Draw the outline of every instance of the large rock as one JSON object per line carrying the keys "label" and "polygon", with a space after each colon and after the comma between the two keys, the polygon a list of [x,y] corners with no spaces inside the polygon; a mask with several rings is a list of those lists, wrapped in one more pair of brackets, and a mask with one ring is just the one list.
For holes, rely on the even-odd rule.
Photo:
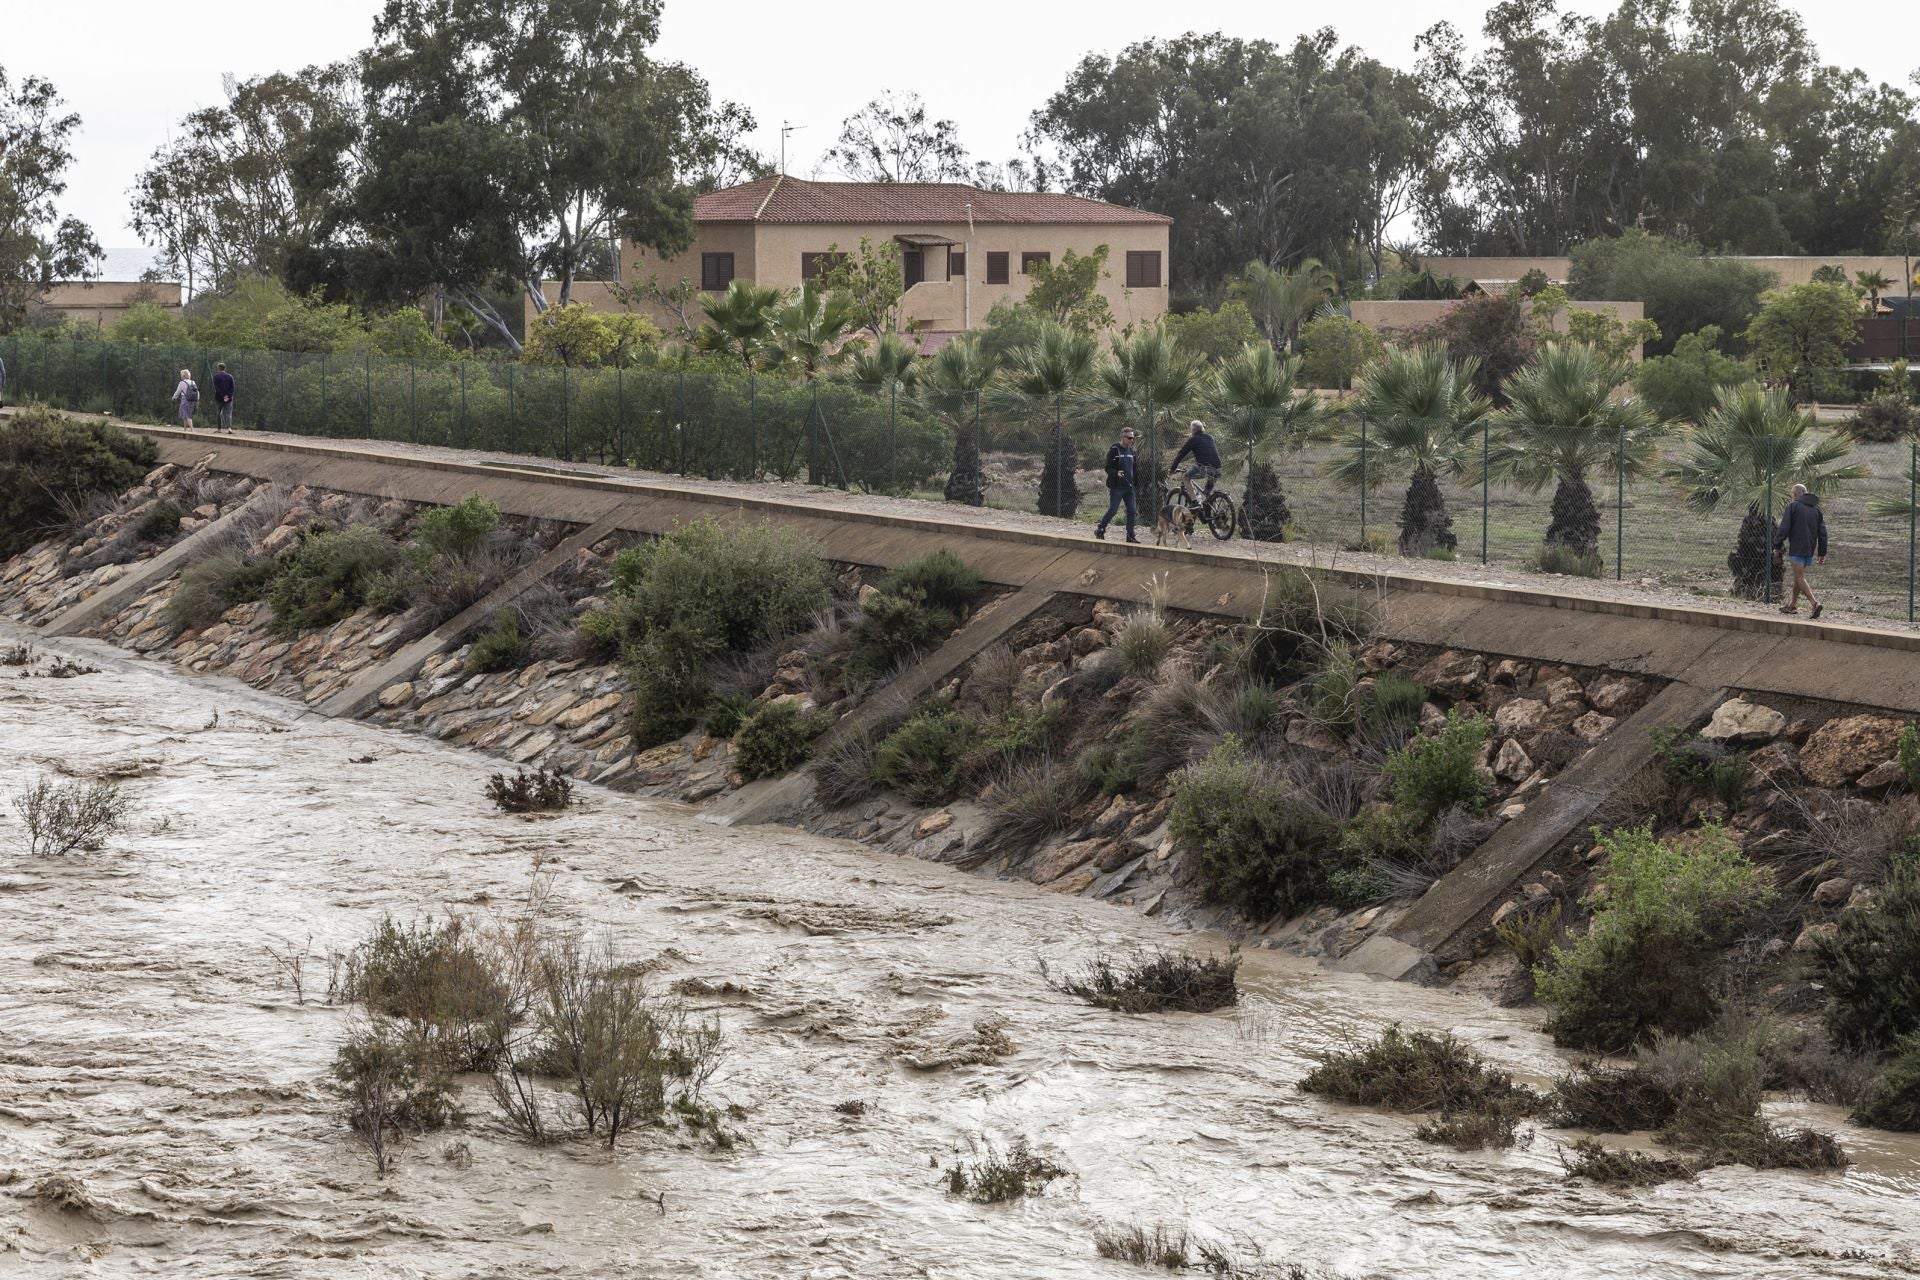
{"label": "large rock", "polygon": [[1546,703],[1536,698],[1512,698],[1497,709],[1494,715],[1494,723],[1501,732],[1511,735],[1525,735],[1537,731],[1546,720],[1548,709]]}
{"label": "large rock", "polygon": [[1902,722],[1882,716],[1857,715],[1830,721],[1811,735],[1800,755],[1800,767],[1810,781],[1822,787],[1835,787],[1845,785],[1895,756],[1898,740],[1903,728]]}
{"label": "large rock", "polygon": [[1597,711],[1589,711],[1575,718],[1570,725],[1570,732],[1587,743],[1597,742],[1614,728],[1618,722],[1615,717],[1604,715]]}
{"label": "large rock", "polygon": [[1522,780],[1533,770],[1533,763],[1519,742],[1510,738],[1501,747],[1492,764],[1493,772],[1497,777],[1515,782]]}
{"label": "large rock", "polygon": [[1645,699],[1647,687],[1644,681],[1629,676],[1609,675],[1593,681],[1587,689],[1587,701],[1595,709],[1605,714],[1617,716],[1635,710]]}
{"label": "large rock", "polygon": [[387,687],[379,693],[378,702],[380,706],[391,708],[410,701],[414,692],[413,683],[404,681]]}
{"label": "large rock", "polygon": [[1033,866],[1030,877],[1035,883],[1046,884],[1056,880],[1098,857],[1107,847],[1107,841],[1095,839],[1064,844],[1044,852]]}
{"label": "large rock", "polygon": [[1452,699],[1472,697],[1484,683],[1486,672],[1485,658],[1479,655],[1450,650],[1442,653],[1427,663],[1415,677],[1415,682]]}
{"label": "large rock", "polygon": [[1723,702],[1715,711],[1710,722],[1701,732],[1700,736],[1709,740],[1727,743],[1753,743],[1770,742],[1781,734],[1787,726],[1787,717],[1774,709],[1736,697]]}

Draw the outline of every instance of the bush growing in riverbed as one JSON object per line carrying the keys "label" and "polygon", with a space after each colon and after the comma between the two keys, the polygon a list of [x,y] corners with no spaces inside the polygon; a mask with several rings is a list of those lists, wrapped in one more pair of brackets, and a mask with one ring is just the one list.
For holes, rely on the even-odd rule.
{"label": "bush growing in riverbed", "polygon": [[348,1121],[373,1158],[378,1175],[384,1176],[391,1168],[397,1143],[403,1136],[424,1133],[455,1123],[461,1118],[445,1063],[423,1036],[377,1018],[369,1024],[353,1031],[337,1053],[331,1069],[335,1092],[348,1103]]}
{"label": "bush growing in riverbed", "polygon": [[493,626],[474,641],[468,653],[467,666],[474,672],[493,673],[515,669],[524,664],[529,653],[530,641],[522,632],[516,615],[511,608],[502,608],[496,612]]}
{"label": "bush growing in riverbed", "polygon": [[115,782],[100,780],[57,784],[43,777],[13,797],[12,804],[27,829],[29,853],[34,856],[60,856],[77,849],[92,851],[101,848],[107,837],[122,829],[133,805]]}
{"label": "bush growing in riverbed", "polygon": [[1535,969],[1537,992],[1555,1011],[1547,1026],[1558,1044],[1602,1050],[1625,1048],[1659,1030],[1682,1035],[1707,1026],[1720,1009],[1721,951],[1773,895],[1765,873],[1748,861],[1722,828],[1710,825],[1684,840],[1658,841],[1649,827],[1615,831],[1599,840],[1606,854],[1599,890],[1588,901],[1595,911],[1590,929],[1570,946],[1554,946],[1550,958]]}
{"label": "bush growing in riverbed", "polygon": [[1389,756],[1382,768],[1392,785],[1396,802],[1429,820],[1457,805],[1472,813],[1478,813],[1486,801],[1486,785],[1476,768],[1480,751],[1486,742],[1490,726],[1484,717],[1451,712],[1446,725],[1437,735],[1417,737]]}
{"label": "bush growing in riverbed", "polygon": [[1693,1179],[1696,1171],[1691,1164],[1678,1158],[1633,1151],[1609,1149],[1590,1138],[1582,1138],[1562,1149],[1561,1160],[1569,1178],[1582,1178],[1612,1186],[1639,1188],[1656,1185],[1662,1182]]}
{"label": "bush growing in riverbed", "polygon": [[916,805],[931,805],[948,798],[957,784],[964,757],[972,739],[972,725],[943,700],[934,700],[879,743],[873,758],[873,778],[884,787],[896,791]]}
{"label": "bush growing in riverbed", "polygon": [[157,449],[152,439],[100,422],[74,420],[36,403],[19,410],[0,422],[0,561],[19,553],[60,525],[64,512],[80,506],[95,495],[118,494],[136,485],[156,463]]}
{"label": "bush growing in riverbed", "polygon": [[1097,1228],[1094,1234],[1096,1251],[1100,1257],[1131,1263],[1138,1266],[1155,1266],[1174,1271],[1182,1270],[1188,1266],[1187,1236],[1183,1233],[1172,1233],[1163,1225],[1156,1225],[1150,1234],[1142,1225],[1135,1223],[1122,1226],[1109,1224]]}
{"label": "bush growing in riverbed", "polygon": [[1020,1198],[1040,1190],[1046,1183],[1066,1175],[1064,1169],[1032,1151],[1025,1138],[1015,1140],[1008,1152],[1003,1154],[989,1147],[984,1155],[972,1165],[957,1161],[946,1173],[948,1192],[979,1203],[998,1203]]}
{"label": "bush growing in riverbed", "polygon": [[501,773],[491,775],[484,794],[503,812],[518,813],[558,811],[569,806],[572,799],[572,781],[556,770],[540,767],[531,772],[518,768],[511,777]]}
{"label": "bush growing in riverbed", "polygon": [[1759,1112],[1770,1058],[1777,1048],[1778,1028],[1767,1019],[1736,1011],[1724,1016],[1709,1029],[1686,1038],[1659,1033],[1639,1054],[1640,1064],[1650,1078],[1674,1098],[1674,1113],[1657,1136],[1664,1143],[1700,1152],[1713,1161],[1740,1163],[1756,1168],[1836,1169],[1848,1163],[1843,1149],[1833,1137],[1809,1129],[1781,1130],[1767,1123]]}
{"label": "bush growing in riverbed", "polygon": [[428,1048],[447,1071],[488,1070],[495,1063],[506,1027],[516,1013],[514,994],[509,983],[497,973],[492,956],[466,924],[456,918],[437,922],[430,917],[403,927],[389,916],[349,955],[342,984],[343,997],[362,1004],[378,1020],[392,1021]]}
{"label": "bush growing in riverbed", "polygon": [[166,619],[175,632],[204,629],[217,623],[226,611],[240,604],[258,601],[266,596],[278,571],[278,564],[272,557],[249,561],[240,551],[220,551],[185,570],[178,585],[165,606]]}
{"label": "bush growing in riverbed", "polygon": [[1104,955],[1096,957],[1083,970],[1054,979],[1043,962],[1042,975],[1053,989],[1106,1009],[1132,1013],[1177,1011],[1207,1013],[1237,1002],[1236,976],[1239,963],[1237,952],[1221,957],[1161,951],[1120,960]]}
{"label": "bush growing in riverbed", "polygon": [[1283,777],[1263,763],[1246,756],[1237,738],[1230,736],[1210,752],[1205,760],[1176,774],[1170,831],[1175,841],[1193,852],[1203,894],[1208,900],[1232,906],[1249,920],[1262,921],[1278,913],[1291,915],[1325,900],[1330,872],[1339,862],[1331,853],[1338,838],[1337,827],[1326,815],[1299,799]]}
{"label": "bush growing in riverbed", "polygon": [[1402,1031],[1396,1023],[1373,1042],[1350,1051],[1330,1053],[1300,1084],[1301,1090],[1345,1102],[1403,1112],[1435,1112],[1447,1115],[1525,1116],[1532,1114],[1539,1102],[1537,1094],[1515,1083],[1509,1073],[1494,1068],[1454,1035]]}
{"label": "bush growing in riverbed", "polygon": [[1625,1133],[1659,1129],[1671,1121],[1678,1103],[1671,1092],[1643,1066],[1614,1067],[1590,1061],[1557,1081],[1548,1101],[1554,1124],[1606,1133]]}
{"label": "bush growing in riverbed", "polygon": [[1886,1067],[1854,1109],[1851,1118],[1857,1123],[1903,1132],[1920,1132],[1920,1033],[1914,1033],[1902,1042],[1899,1055]]}

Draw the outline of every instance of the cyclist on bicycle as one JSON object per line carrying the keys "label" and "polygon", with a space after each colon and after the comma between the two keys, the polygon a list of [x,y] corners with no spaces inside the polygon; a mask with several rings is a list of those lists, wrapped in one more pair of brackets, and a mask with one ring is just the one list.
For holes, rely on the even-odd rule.
{"label": "cyclist on bicycle", "polygon": [[1191,480],[1204,479],[1204,492],[1198,501],[1203,505],[1212,496],[1215,482],[1221,477],[1221,457],[1215,440],[1205,429],[1203,422],[1197,419],[1190,422],[1190,435],[1170,464],[1170,469],[1177,474],[1183,461],[1191,454],[1194,464],[1182,477],[1181,484],[1182,492],[1191,503],[1194,498]]}

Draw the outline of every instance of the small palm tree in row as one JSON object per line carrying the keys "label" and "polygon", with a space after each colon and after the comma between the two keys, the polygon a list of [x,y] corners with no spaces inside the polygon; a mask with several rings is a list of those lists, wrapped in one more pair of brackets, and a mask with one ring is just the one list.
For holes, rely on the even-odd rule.
{"label": "small palm tree in row", "polygon": [[1403,555],[1424,556],[1441,547],[1450,551],[1458,545],[1439,485],[1440,477],[1465,475],[1482,441],[1482,425],[1492,408],[1490,400],[1473,389],[1477,361],[1451,361],[1442,347],[1431,345],[1409,350],[1390,349],[1363,373],[1354,405],[1361,418],[1340,435],[1345,453],[1327,468],[1335,481],[1354,488],[1370,488],[1401,473],[1409,476],[1399,523],[1398,548]]}
{"label": "small palm tree in row", "polygon": [[1486,458],[1489,474],[1535,493],[1551,481],[1555,486],[1541,560],[1542,568],[1597,576],[1602,568],[1599,547],[1600,517],[1587,476],[1610,470],[1622,481],[1651,473],[1657,459],[1655,444],[1663,424],[1641,401],[1621,393],[1632,373],[1626,361],[1607,359],[1585,343],[1551,343],[1505,385],[1509,407],[1494,415],[1491,424],[1498,441]]}
{"label": "small palm tree in row", "polygon": [[1735,593],[1756,598],[1768,593],[1778,576],[1772,565],[1773,510],[1797,482],[1817,494],[1828,493],[1869,474],[1863,465],[1846,461],[1852,446],[1842,438],[1817,433],[1814,416],[1795,407],[1785,390],[1768,390],[1753,382],[1717,390],[1715,406],[1704,416],[1685,453],[1667,468],[1667,477],[1681,490],[1690,509],[1705,514],[1728,504],[1744,511],[1734,548],[1727,558]]}
{"label": "small palm tree in row", "polygon": [[1098,364],[1096,342],[1089,334],[1048,321],[1031,344],[1015,351],[1006,383],[1028,406],[1052,412],[1050,441],[1040,480],[1039,508],[1042,513],[1070,519],[1077,511],[1080,496],[1076,479],[1078,452],[1065,426],[1069,402],[1077,402],[1094,382]]}
{"label": "small palm tree in row", "polygon": [[1235,440],[1246,440],[1248,469],[1239,515],[1241,534],[1262,541],[1283,541],[1292,515],[1273,464],[1255,460],[1255,445],[1262,440],[1285,447],[1299,445],[1324,419],[1317,396],[1300,386],[1300,359],[1278,356],[1269,344],[1250,344],[1220,367],[1202,390],[1201,402],[1223,436],[1230,432]]}

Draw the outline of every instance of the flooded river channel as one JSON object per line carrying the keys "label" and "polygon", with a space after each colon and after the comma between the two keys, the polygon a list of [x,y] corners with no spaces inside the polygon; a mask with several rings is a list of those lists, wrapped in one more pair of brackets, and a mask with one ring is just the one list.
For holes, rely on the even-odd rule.
{"label": "flooded river channel", "polygon": [[[1096,1256],[1091,1236],[1101,1223],[1163,1223],[1237,1255],[1349,1277],[1784,1277],[1920,1275],[1920,1141],[1850,1128],[1835,1109],[1782,1103],[1782,1114],[1841,1131],[1858,1163],[1843,1176],[1714,1168],[1696,1182],[1622,1193],[1565,1180],[1556,1152],[1565,1134],[1541,1130],[1512,1152],[1463,1155],[1414,1140],[1414,1120],[1328,1105],[1295,1089],[1316,1051],[1399,1022],[1461,1033],[1499,1063],[1543,1083],[1565,1066],[1527,1012],[1497,1009],[1477,997],[1341,976],[1263,950],[1247,954],[1237,1012],[1146,1017],[1099,1012],[1049,990],[1038,967],[1169,940],[1168,926],[1124,910],[777,829],[721,830],[682,808],[584,788],[580,805],[549,821],[495,815],[480,794],[494,762],[395,733],[309,717],[239,686],[77,646],[102,671],[75,679],[0,678],[0,788],[10,797],[38,774],[123,776],[139,806],[130,829],[102,852],[33,860],[10,806],[0,824],[0,1274],[230,1277],[1077,1277],[1145,1274]],[[382,916],[497,911],[525,896],[534,859],[548,859],[554,916],[607,931],[628,955],[661,957],[660,982],[697,977],[745,991],[692,1002],[719,1015],[731,1046],[710,1095],[742,1109],[734,1150],[711,1152],[672,1132],[531,1148],[498,1121],[481,1082],[466,1088],[467,1125],[411,1144],[391,1177],[378,1179],[323,1085],[349,1014],[323,1003],[327,950],[351,947]],[[1069,1171],[1036,1198],[986,1207],[948,1195],[938,1169],[986,1142],[1003,1148],[1021,1137]],[[996,1015],[1014,1051],[989,1065],[915,1066]],[[52,1173],[80,1179],[96,1206],[82,1214],[46,1205],[30,1188]],[[304,1005],[268,950],[309,948]],[[1185,935],[1182,945],[1220,949],[1223,939]]]}

